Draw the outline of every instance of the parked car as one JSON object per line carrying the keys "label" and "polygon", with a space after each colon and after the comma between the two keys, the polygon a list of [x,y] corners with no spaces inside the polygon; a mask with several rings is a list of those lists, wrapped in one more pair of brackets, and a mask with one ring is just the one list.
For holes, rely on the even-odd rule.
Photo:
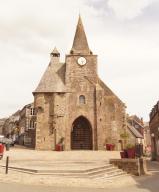
{"label": "parked car", "polygon": [[0,143],[3,143],[4,135],[0,135]]}
{"label": "parked car", "polygon": [[0,138],[0,143],[5,144],[3,145],[7,145],[14,146],[14,142],[13,139],[9,138],[5,138],[5,137],[1,135]]}
{"label": "parked car", "polygon": [[4,145],[0,143],[0,161],[3,157],[4,149]]}

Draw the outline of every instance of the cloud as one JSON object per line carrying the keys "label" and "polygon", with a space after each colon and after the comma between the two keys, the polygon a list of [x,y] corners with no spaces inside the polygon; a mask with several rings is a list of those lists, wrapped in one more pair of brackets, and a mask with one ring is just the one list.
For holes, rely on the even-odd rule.
{"label": "cloud", "polygon": [[8,0],[0,2],[0,57],[1,62],[0,67],[0,85],[1,89],[0,96],[0,116],[7,116],[14,112],[19,108],[28,103],[33,101],[32,91],[35,89],[39,81],[49,62],[49,54],[56,45],[61,53],[63,61],[65,53],[68,53],[71,48],[75,28],[78,17],[79,11],[81,11],[82,16],[87,15],[93,10],[86,5],[85,6],[84,0],[69,0],[65,1],[61,0],[55,1],[57,0],[29,0],[25,1],[17,0],[12,1]]}
{"label": "cloud", "polygon": [[[82,17],[90,48],[94,53],[98,55],[98,67],[99,75],[121,99],[125,102],[128,107],[128,111],[132,113],[137,113],[147,119],[150,109],[146,107],[156,103],[156,98],[159,94],[157,89],[152,85],[155,81],[155,87],[159,86],[159,81],[156,80],[159,70],[158,66],[159,60],[158,49],[159,51],[159,30],[157,17],[157,14],[153,15],[153,22],[147,22],[151,15],[154,9],[152,1],[134,0],[73,0],[40,0],[29,0],[25,1],[19,0],[10,1],[10,0],[1,1],[0,12],[0,53],[1,57],[0,72],[0,85],[1,89],[0,94],[0,116],[2,117],[13,113],[24,105],[33,101],[32,93],[38,84],[42,75],[48,65],[50,52],[56,45],[61,54],[61,61],[64,62],[65,56],[71,48],[78,16],[80,10]],[[146,11],[151,4],[151,12]],[[124,19],[129,22],[122,22],[118,19]],[[142,13],[143,18],[139,17]]]}
{"label": "cloud", "polygon": [[142,14],[143,10],[156,0],[109,0],[108,3],[109,9],[110,7],[116,16],[118,18],[123,20],[124,19],[132,19]]}

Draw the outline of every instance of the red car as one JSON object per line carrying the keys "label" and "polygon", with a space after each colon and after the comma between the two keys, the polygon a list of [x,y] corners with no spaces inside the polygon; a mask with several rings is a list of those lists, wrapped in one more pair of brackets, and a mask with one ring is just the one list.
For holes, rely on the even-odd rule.
{"label": "red car", "polygon": [[4,158],[3,157],[4,150],[4,146],[1,142],[0,145],[0,159]]}

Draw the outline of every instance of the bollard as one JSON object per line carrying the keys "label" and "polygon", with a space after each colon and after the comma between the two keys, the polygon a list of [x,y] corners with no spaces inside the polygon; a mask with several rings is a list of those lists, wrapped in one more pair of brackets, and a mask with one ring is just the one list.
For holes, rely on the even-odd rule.
{"label": "bollard", "polygon": [[6,169],[5,173],[8,174],[8,170],[9,160],[9,156],[7,156],[6,161]]}

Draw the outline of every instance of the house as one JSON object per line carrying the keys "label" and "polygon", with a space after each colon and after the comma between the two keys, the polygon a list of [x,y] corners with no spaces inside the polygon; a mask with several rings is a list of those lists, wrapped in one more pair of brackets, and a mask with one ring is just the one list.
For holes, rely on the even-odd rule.
{"label": "house", "polygon": [[[121,139],[123,136],[123,140],[125,140],[125,143],[123,147],[127,147],[125,146],[130,145],[134,146],[140,144],[144,145],[144,137],[143,133],[144,128],[143,124],[142,119],[139,119],[136,115],[132,116],[127,115],[127,119],[126,117],[127,122],[126,124],[127,128],[125,134],[122,133],[121,135]],[[125,135],[125,138],[124,137]]]}
{"label": "house", "polygon": [[19,130],[19,122],[20,114],[20,110],[19,110],[6,119],[3,125],[2,132],[3,135],[8,138],[11,138],[15,141],[17,139]]}
{"label": "house", "polygon": [[7,118],[4,118],[0,119],[0,135],[4,134],[3,133],[3,127],[5,122]]}
{"label": "house", "polygon": [[24,145],[28,147],[34,148],[35,146],[35,131],[36,121],[36,117],[34,108],[34,104],[32,103],[25,105],[20,112],[19,127],[19,143],[20,145]]}
{"label": "house", "polygon": [[154,106],[151,111],[149,116],[150,118],[149,124],[151,137],[152,149],[152,159],[155,160],[159,160],[159,100]]}

